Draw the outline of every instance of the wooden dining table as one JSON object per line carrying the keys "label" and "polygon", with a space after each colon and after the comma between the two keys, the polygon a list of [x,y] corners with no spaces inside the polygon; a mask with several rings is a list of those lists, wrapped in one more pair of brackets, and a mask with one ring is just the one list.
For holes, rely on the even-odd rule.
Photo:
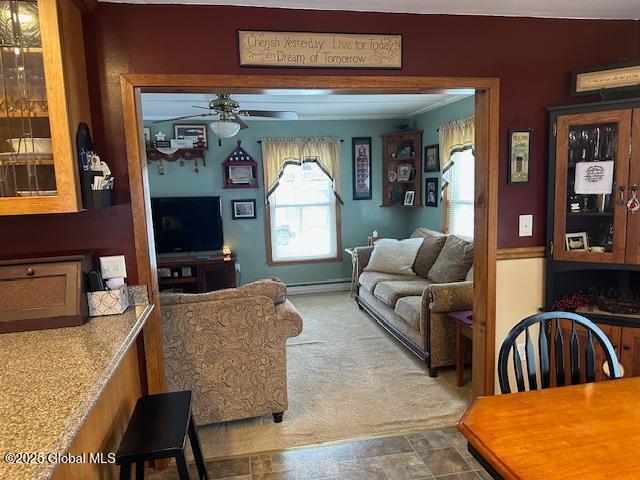
{"label": "wooden dining table", "polygon": [[640,479],[640,377],[478,398],[476,398],[458,423],[458,429],[467,438],[469,451],[495,479],[534,479],[538,480],[557,479]]}

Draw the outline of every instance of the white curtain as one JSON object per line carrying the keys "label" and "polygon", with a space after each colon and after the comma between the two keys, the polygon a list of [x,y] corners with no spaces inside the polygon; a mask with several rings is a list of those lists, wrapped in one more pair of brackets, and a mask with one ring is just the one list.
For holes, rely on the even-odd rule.
{"label": "white curtain", "polygon": [[475,133],[475,120],[473,115],[457,120],[440,125],[439,134],[439,138],[441,162],[441,169],[443,181],[441,191],[444,191],[450,182],[450,170],[453,165],[453,154],[470,148],[474,149]]}
{"label": "white curtain", "polygon": [[334,193],[341,202],[340,174],[340,158],[341,148],[340,139],[335,137],[314,137],[310,138],[261,138],[265,188],[265,199],[266,203],[277,186],[285,166],[290,163],[299,164],[312,161],[317,163],[332,181]]}

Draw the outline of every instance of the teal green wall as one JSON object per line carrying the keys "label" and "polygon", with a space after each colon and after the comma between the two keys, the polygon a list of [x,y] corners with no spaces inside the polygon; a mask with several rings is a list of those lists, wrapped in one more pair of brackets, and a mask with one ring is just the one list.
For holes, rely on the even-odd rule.
{"label": "teal green wall", "polygon": [[[344,140],[342,145],[341,174],[344,204],[341,209],[342,248],[366,244],[368,235],[376,228],[381,236],[396,238],[406,237],[413,229],[413,212],[409,209],[378,208],[381,203],[381,143],[380,134],[394,132],[397,124],[403,122],[396,120],[351,120],[347,121],[250,121],[250,128],[242,131],[235,138],[222,140],[222,147],[218,147],[217,138],[209,130],[209,148],[206,154],[206,167],[199,162],[199,174],[193,171],[193,162],[186,162],[182,168],[176,163],[163,162],[166,175],[157,175],[157,161],[149,165],[149,183],[152,196],[183,196],[218,195],[222,197],[225,243],[230,245],[236,253],[241,269],[241,282],[245,283],[275,275],[288,284],[350,279],[351,273],[351,258],[345,255],[341,262],[270,267],[266,263],[264,224],[264,196],[260,145],[256,142],[263,137],[273,137],[336,136]],[[259,189],[223,189],[221,176],[222,170],[221,164],[235,145],[236,140],[241,140],[244,148],[259,164]],[[352,201],[352,168],[351,137],[372,137],[372,177],[373,199]],[[232,220],[231,215],[231,199],[257,199],[257,220]],[[155,124],[147,122],[145,126],[150,127],[152,136],[160,129],[168,139],[173,137],[173,127],[170,122]]]}
{"label": "teal green wall", "polygon": [[[423,130],[423,146],[425,146],[439,143],[439,134],[437,129],[443,124],[447,122],[456,120],[474,114],[474,95],[463,99],[424,113],[412,118],[412,127],[417,130]],[[414,223],[415,227],[426,227],[434,230],[441,231],[443,224],[443,211],[441,201],[439,199],[437,208],[433,207],[425,207],[414,210]],[[439,177],[439,188],[443,182],[440,173],[423,173],[424,178]],[[423,183],[422,187],[424,196],[425,187],[423,178]],[[424,197],[422,201],[424,205]]]}

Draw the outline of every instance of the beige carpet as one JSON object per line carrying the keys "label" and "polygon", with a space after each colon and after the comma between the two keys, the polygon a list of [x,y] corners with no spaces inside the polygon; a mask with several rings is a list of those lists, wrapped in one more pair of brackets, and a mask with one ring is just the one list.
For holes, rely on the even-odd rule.
{"label": "beige carpet", "polygon": [[289,406],[282,423],[276,425],[270,416],[202,427],[199,431],[205,458],[247,454],[334,441],[354,439],[385,434],[454,425],[469,403],[469,386],[458,388],[455,383],[455,369],[442,370],[437,378],[430,378],[421,362],[395,340],[365,313],[360,311],[347,292],[290,297],[305,319],[301,336],[290,339],[287,348]]}

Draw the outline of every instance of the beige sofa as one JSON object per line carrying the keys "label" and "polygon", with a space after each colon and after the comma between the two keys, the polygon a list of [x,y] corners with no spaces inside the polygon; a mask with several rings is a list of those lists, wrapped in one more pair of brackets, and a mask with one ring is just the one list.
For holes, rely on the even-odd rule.
{"label": "beige sofa", "polygon": [[276,422],[280,422],[287,407],[287,387],[285,343],[287,338],[299,335],[302,330],[302,319],[293,305],[286,298],[287,290],[284,284],[274,279],[255,282],[239,288],[222,290],[200,294],[160,293],[162,316],[166,382],[168,391],[191,390],[193,397],[192,409],[195,421],[201,425],[271,414]]}
{"label": "beige sofa", "polygon": [[358,284],[356,300],[361,309],[365,310],[392,334],[427,364],[430,376],[436,376],[438,368],[455,364],[455,323],[446,317],[448,312],[473,309],[473,281],[472,277],[473,245],[471,241],[452,235],[447,235],[420,227],[411,236],[424,238],[413,267],[415,275],[401,275],[365,270],[374,247],[360,247],[356,248]]}

